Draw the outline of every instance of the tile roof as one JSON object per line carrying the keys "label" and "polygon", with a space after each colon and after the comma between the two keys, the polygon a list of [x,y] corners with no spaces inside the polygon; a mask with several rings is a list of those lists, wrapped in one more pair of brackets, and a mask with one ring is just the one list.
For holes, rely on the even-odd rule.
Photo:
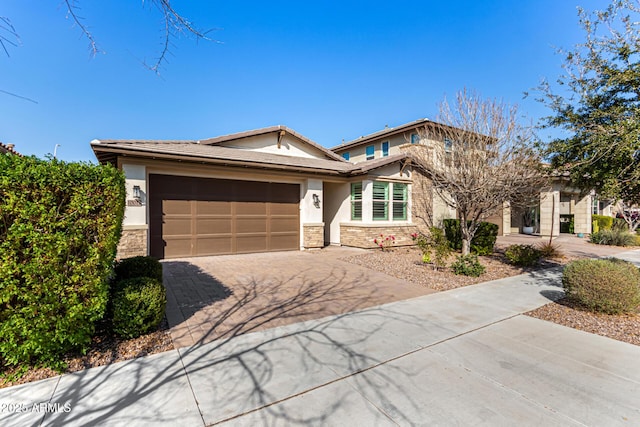
{"label": "tile roof", "polygon": [[371,170],[404,159],[406,154],[395,155],[371,161],[354,164],[343,160],[324,159],[290,156],[201,143],[193,141],[146,141],[124,140],[93,140],[91,145],[100,163],[113,162],[118,155],[133,155],[151,158],[179,159],[226,165],[249,166],[261,168],[302,171],[335,175],[356,175],[365,173]]}
{"label": "tile roof", "polygon": [[8,153],[20,156],[22,155],[16,151],[15,152],[14,145],[15,144],[5,144],[1,142],[0,143],[0,153]]}
{"label": "tile roof", "polygon": [[396,127],[385,128],[385,129],[369,134],[341,144],[331,148],[330,151],[338,151],[360,145],[381,137],[405,131],[422,126],[428,123],[435,124],[439,124],[426,118],[422,118]]}

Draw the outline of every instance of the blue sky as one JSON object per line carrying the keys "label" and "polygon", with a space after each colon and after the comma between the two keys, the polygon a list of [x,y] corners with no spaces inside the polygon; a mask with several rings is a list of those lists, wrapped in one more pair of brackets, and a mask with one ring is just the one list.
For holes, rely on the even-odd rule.
{"label": "blue sky", "polygon": [[286,125],[328,148],[359,136],[424,117],[436,118],[438,102],[466,87],[488,97],[519,104],[522,112],[534,121],[549,112],[531,98],[523,99],[523,93],[536,86],[544,77],[553,80],[561,73],[562,56],[556,55],[554,47],[570,47],[583,39],[577,23],[577,5],[590,9],[605,7],[607,2],[592,0],[399,1],[393,2],[361,1],[173,1],[175,7],[202,29],[218,28],[210,35],[221,43],[196,42],[186,37],[174,39],[170,57],[159,77],[142,66],[142,61],[152,62],[161,50],[161,16],[146,2],[132,0],[78,1],[80,12],[103,52],[92,58],[78,28],[74,28],[59,0],[3,0],[0,15],[9,18],[21,37],[22,45],[9,48],[10,57],[0,56],[0,89],[36,100],[37,104],[0,93],[0,142],[13,143],[21,153],[43,157],[59,143],[58,158],[70,161],[96,161],[88,143],[93,139],[199,139],[279,124]]}

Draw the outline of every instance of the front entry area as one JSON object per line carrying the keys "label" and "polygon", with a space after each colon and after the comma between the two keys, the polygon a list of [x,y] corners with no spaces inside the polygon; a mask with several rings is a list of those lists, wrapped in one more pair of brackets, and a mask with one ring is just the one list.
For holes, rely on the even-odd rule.
{"label": "front entry area", "polygon": [[296,184],[173,176],[156,174],[149,174],[149,215],[150,255],[159,258],[167,258],[292,250],[298,250],[300,246],[300,185]]}

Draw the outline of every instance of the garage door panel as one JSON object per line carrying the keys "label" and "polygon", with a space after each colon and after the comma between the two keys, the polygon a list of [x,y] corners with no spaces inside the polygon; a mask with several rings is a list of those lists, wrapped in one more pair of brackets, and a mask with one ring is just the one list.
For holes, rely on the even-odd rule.
{"label": "garage door panel", "polygon": [[299,210],[299,206],[296,204],[274,203],[270,203],[270,213],[273,215],[292,215],[297,217]]}
{"label": "garage door panel", "polygon": [[192,244],[191,241],[191,236],[186,237],[182,238],[178,237],[168,237],[164,237],[165,242],[164,249],[164,257],[168,258],[189,257],[192,255],[191,249]]}
{"label": "garage door panel", "polygon": [[288,233],[276,234],[272,233],[270,237],[270,248],[275,251],[280,250],[289,250],[293,247],[299,246],[298,233]]}
{"label": "garage door panel", "polygon": [[190,217],[177,218],[175,217],[165,217],[163,227],[163,234],[172,236],[179,235],[185,235],[189,236],[192,234],[192,230],[191,226],[192,222]]}
{"label": "garage door panel", "polygon": [[198,200],[196,203],[196,215],[232,215],[232,202],[228,201],[205,201]]}
{"label": "garage door panel", "polygon": [[249,234],[236,235],[236,252],[241,253],[264,252],[269,250],[268,241],[266,233],[257,234],[253,233],[247,233]]}
{"label": "garage door panel", "polygon": [[216,236],[198,237],[196,241],[195,252],[199,255],[209,255],[232,254],[233,250],[232,235],[228,235],[226,236]]}
{"label": "garage door panel", "polygon": [[153,256],[169,258],[204,255],[258,252],[299,249],[300,231],[299,207],[300,189],[299,184],[291,184],[185,177],[149,174],[150,237],[151,251]]}
{"label": "garage door panel", "polygon": [[236,224],[236,233],[240,234],[243,233],[267,233],[267,216],[255,217],[239,217],[239,216],[235,218]]}
{"label": "garage door panel", "polygon": [[162,207],[162,212],[166,215],[186,215],[190,216],[192,212],[191,211],[191,202],[183,200],[163,200]]}
{"label": "garage door panel", "polygon": [[235,215],[267,215],[267,204],[263,202],[237,202],[235,205]]}
{"label": "garage door panel", "polygon": [[292,218],[284,217],[285,218],[277,217],[270,217],[270,228],[271,232],[284,232],[297,233],[297,228],[294,228],[296,218]]}
{"label": "garage door panel", "polygon": [[229,218],[196,218],[196,228],[195,233],[198,235],[223,234],[227,234],[231,235],[232,225],[232,218],[228,217]]}

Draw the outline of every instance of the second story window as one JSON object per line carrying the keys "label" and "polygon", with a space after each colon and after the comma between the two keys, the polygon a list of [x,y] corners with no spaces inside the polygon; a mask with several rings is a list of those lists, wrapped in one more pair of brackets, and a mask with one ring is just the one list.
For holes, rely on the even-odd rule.
{"label": "second story window", "polygon": [[344,152],[342,155],[343,158],[348,161],[350,160],[350,156],[349,152]]}
{"label": "second story window", "polygon": [[370,160],[374,159],[375,155],[375,149],[374,145],[371,145],[366,147],[366,160]]}
{"label": "second story window", "polygon": [[389,156],[389,141],[384,141],[386,142],[382,142],[382,156],[384,157]]}
{"label": "second story window", "polygon": [[410,137],[410,140],[411,144],[418,144],[420,139],[418,134],[416,133],[412,133]]}

